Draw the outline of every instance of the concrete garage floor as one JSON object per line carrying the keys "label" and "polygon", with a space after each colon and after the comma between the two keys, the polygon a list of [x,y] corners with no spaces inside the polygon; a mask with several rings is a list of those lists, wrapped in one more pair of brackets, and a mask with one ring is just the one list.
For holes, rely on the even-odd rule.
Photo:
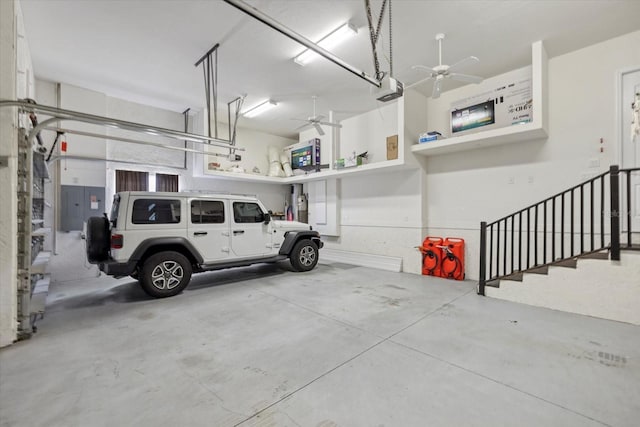
{"label": "concrete garage floor", "polygon": [[108,277],[52,285],[47,312],[34,339],[0,350],[0,417],[2,426],[350,426],[440,426],[469,425],[492,426],[581,426],[594,425],[637,426],[640,418],[640,327],[476,296],[474,283],[449,281],[338,264],[322,264],[313,273],[295,274],[284,265],[263,265],[198,275],[183,295],[163,300],[150,300],[131,279],[114,280]]}

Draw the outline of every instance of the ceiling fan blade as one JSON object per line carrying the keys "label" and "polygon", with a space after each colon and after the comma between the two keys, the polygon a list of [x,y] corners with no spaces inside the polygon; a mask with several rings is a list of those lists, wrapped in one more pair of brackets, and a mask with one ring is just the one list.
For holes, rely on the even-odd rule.
{"label": "ceiling fan blade", "polygon": [[441,93],[441,84],[443,79],[436,79],[433,86],[432,97],[434,99],[439,98],[439,97]]}
{"label": "ceiling fan blade", "polygon": [[464,74],[456,73],[451,73],[450,72],[449,77],[455,80],[470,83],[475,83],[475,84],[479,83],[483,81],[482,77]]}
{"label": "ceiling fan blade", "polygon": [[404,87],[404,90],[406,90],[419,85],[423,83],[433,79],[435,77],[430,76],[423,79],[417,81]]}
{"label": "ceiling fan blade", "polygon": [[468,64],[480,62],[478,58],[474,56],[470,56],[468,57],[463,59],[455,63],[448,68],[450,72],[455,70],[459,68],[463,68]]}
{"label": "ceiling fan blade", "polygon": [[304,124],[294,129],[294,131],[296,131],[301,130],[310,126],[309,122]]}
{"label": "ceiling fan blade", "polygon": [[329,126],[337,128],[342,128],[342,125],[338,123],[329,122],[325,122],[319,121],[316,123],[323,125]]}
{"label": "ceiling fan blade", "polygon": [[436,72],[433,68],[422,65],[414,65],[410,68],[414,70],[417,69],[422,70],[431,73],[436,73]]}
{"label": "ceiling fan blade", "polygon": [[299,121],[309,122],[308,121],[308,119],[292,118],[290,118],[290,120]]}
{"label": "ceiling fan blade", "polygon": [[322,115],[318,115],[310,119],[311,121],[315,122],[319,122],[326,116]]}
{"label": "ceiling fan blade", "polygon": [[325,133],[321,126],[316,122],[312,124],[313,125],[320,136],[326,135],[325,134]]}

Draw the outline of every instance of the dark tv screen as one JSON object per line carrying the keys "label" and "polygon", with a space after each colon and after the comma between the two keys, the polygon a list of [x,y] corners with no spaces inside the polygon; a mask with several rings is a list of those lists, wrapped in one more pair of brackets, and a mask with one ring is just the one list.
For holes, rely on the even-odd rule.
{"label": "dark tv screen", "polygon": [[451,121],[452,133],[454,133],[489,125],[495,123],[495,114],[494,101],[490,100],[485,102],[477,104],[464,108],[453,110],[451,113]]}
{"label": "dark tv screen", "polygon": [[312,160],[313,156],[313,146],[307,146],[302,148],[291,150],[291,163],[292,169],[297,169],[306,166],[310,166],[314,164]]}

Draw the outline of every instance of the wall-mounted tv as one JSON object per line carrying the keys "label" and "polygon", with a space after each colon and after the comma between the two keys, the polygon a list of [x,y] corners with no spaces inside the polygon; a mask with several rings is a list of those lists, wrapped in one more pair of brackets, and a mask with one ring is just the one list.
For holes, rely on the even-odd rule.
{"label": "wall-mounted tv", "polygon": [[460,109],[456,109],[451,112],[451,128],[453,133],[464,131],[488,125],[495,123],[495,112],[494,99]]}

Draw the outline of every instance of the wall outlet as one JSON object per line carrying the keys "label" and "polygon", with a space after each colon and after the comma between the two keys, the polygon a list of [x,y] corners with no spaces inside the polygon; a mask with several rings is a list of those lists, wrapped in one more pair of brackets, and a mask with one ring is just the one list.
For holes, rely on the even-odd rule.
{"label": "wall outlet", "polygon": [[508,178],[508,184],[515,184],[515,177],[512,176]]}
{"label": "wall outlet", "polygon": [[589,160],[588,165],[589,168],[598,168],[600,165],[600,160],[596,158],[593,158]]}
{"label": "wall outlet", "polygon": [[534,178],[533,176],[529,176],[528,179],[528,183],[531,184],[534,182]]}

